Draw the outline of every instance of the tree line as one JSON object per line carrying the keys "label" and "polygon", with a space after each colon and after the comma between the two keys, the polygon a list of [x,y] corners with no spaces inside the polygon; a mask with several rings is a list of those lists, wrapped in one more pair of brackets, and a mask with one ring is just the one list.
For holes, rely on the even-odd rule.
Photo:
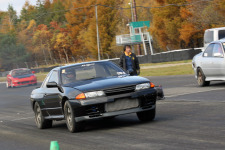
{"label": "tree line", "polygon": [[[8,6],[8,12],[0,11],[0,67],[12,67],[12,65],[20,62],[41,61],[46,61],[53,62],[56,60],[70,62],[71,58],[76,59],[84,58],[88,60],[96,60],[98,55],[96,25],[96,8],[97,10],[98,24],[100,40],[100,48],[101,58],[112,57],[118,57],[121,53],[122,47],[116,46],[115,35],[125,34],[129,34],[129,29],[126,25],[131,21],[131,10],[135,10],[129,4],[131,0],[66,0],[37,0],[36,5],[32,5],[26,0],[19,16],[11,5]],[[150,20],[150,26],[149,31],[153,38],[154,50],[157,52],[182,48],[198,47],[202,46],[202,41],[204,30],[208,28],[224,26],[225,2],[220,0],[140,0],[136,2],[136,8],[138,21],[145,21]]]}

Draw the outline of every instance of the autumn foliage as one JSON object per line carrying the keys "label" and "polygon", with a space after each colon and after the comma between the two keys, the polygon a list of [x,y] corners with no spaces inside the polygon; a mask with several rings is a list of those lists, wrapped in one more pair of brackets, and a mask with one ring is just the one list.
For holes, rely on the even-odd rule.
{"label": "autumn foliage", "polygon": [[[21,13],[18,17],[15,11],[10,4],[7,12],[0,12],[0,42],[9,39],[14,39],[10,45],[19,46],[21,48],[17,50],[22,52],[27,57],[21,57],[17,60],[21,62],[36,61],[41,61],[46,63],[51,62],[62,62],[69,63],[73,60],[77,60],[83,58],[92,60],[96,60],[98,55],[96,25],[96,10],[97,8],[98,23],[100,42],[100,50],[101,58],[120,56],[122,48],[117,46],[115,40],[115,35],[125,34],[129,34],[129,29],[126,25],[132,20],[130,0],[43,0],[37,0],[36,5],[30,5],[29,1],[25,2]],[[138,21],[145,21],[150,20],[150,26],[149,30],[153,38],[153,44],[155,52],[171,50],[183,48],[202,47],[203,34],[205,29],[224,26],[225,0],[213,0],[209,1],[195,0],[137,0],[136,0]],[[0,49],[0,62],[6,62],[4,56],[8,54],[6,51]],[[7,63],[16,63],[16,60],[7,61]]]}

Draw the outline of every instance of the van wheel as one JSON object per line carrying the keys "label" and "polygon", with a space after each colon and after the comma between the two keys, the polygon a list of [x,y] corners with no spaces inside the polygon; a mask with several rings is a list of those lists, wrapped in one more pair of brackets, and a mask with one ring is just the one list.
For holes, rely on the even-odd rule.
{"label": "van wheel", "polygon": [[200,87],[207,86],[210,84],[210,81],[205,81],[205,76],[202,70],[199,68],[197,74],[197,80],[198,84]]}

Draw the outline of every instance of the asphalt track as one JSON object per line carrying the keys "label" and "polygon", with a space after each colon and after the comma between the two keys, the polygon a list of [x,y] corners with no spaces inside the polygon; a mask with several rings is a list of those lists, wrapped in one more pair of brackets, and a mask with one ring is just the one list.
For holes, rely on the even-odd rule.
{"label": "asphalt track", "polygon": [[37,129],[34,120],[34,114],[30,107],[29,96],[34,86],[30,86],[10,89],[6,89],[5,84],[0,84],[0,150],[48,150],[50,146],[50,141],[58,141],[61,150],[100,149],[124,149],[135,150],[139,149],[160,150],[166,149],[169,150],[202,149],[206,150],[211,149],[225,149],[225,82],[214,82],[208,87],[201,88],[197,86],[196,82],[192,74],[187,76],[179,76],[149,77],[151,81],[158,85],[163,85],[164,91],[166,96],[166,100],[157,102],[157,113],[156,118],[153,122],[143,123],[139,122],[135,113],[117,117],[111,120],[105,120],[99,119],[88,122],[84,132],[76,133],[69,133],[66,126],[65,121],[53,122],[53,128],[43,130]]}

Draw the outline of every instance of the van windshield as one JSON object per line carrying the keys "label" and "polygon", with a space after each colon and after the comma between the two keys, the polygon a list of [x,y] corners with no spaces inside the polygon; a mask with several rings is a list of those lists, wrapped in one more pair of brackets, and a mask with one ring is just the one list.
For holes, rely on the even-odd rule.
{"label": "van windshield", "polygon": [[219,30],[218,36],[219,34],[219,39],[225,38],[225,30]]}

